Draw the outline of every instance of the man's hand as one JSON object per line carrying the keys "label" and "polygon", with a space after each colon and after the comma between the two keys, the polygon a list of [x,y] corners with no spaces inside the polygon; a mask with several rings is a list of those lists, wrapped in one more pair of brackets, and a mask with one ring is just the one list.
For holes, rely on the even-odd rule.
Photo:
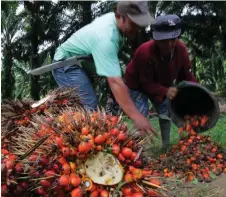
{"label": "man's hand", "polygon": [[112,78],[107,78],[109,85],[118,103],[126,114],[132,119],[134,123],[137,128],[141,133],[142,134],[148,134],[150,137],[151,138],[153,132],[157,137],[157,134],[154,129],[146,118],[139,112],[129,94],[128,88],[120,77],[110,77]]}
{"label": "man's hand", "polygon": [[148,120],[147,118],[146,118],[142,115],[141,115],[135,119],[134,122],[135,127],[136,127],[141,135],[147,134],[150,138],[152,141],[153,143],[152,135],[153,137],[153,133],[157,138],[158,136],[158,135],[156,131],[152,126]]}
{"label": "man's hand", "polygon": [[170,98],[170,100],[174,99],[178,91],[178,89],[174,87],[170,87],[168,90],[166,95],[169,100]]}

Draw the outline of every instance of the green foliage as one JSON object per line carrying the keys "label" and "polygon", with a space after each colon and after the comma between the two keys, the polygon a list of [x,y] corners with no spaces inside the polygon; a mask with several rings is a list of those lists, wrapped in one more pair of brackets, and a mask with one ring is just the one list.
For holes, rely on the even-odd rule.
{"label": "green foliage", "polygon": [[[8,97],[12,98],[37,97],[41,97],[56,85],[50,73],[37,77],[27,76],[26,71],[32,68],[51,63],[56,49],[59,45],[69,38],[78,29],[92,21],[93,19],[106,13],[115,10],[116,1],[91,1],[87,2],[81,1],[61,1],[54,3],[51,1],[36,1],[32,2],[26,1],[3,1],[1,13],[2,17],[1,21],[2,35],[2,83],[3,87],[8,87],[2,89],[2,98]],[[184,25],[184,33],[182,38],[187,44],[191,58],[193,71],[199,81],[204,85],[214,91],[224,94],[226,89],[226,16],[224,13],[226,6],[226,2],[184,1],[149,1],[150,12],[155,16],[163,14],[177,14],[182,18]],[[137,35],[137,39],[131,40],[127,40],[119,55],[120,61],[123,73],[127,64],[138,46],[151,38],[151,32],[143,30]],[[105,103],[109,90],[105,79],[97,79],[94,84],[101,103]],[[23,11],[16,16],[16,11],[19,5],[24,5]]]}
{"label": "green foliage", "polygon": [[20,15],[16,16],[16,11],[18,4],[18,2],[4,2],[2,4],[1,17],[2,15],[1,22],[1,36],[2,44],[1,42],[2,50],[2,87],[3,85],[2,92],[2,97],[5,98],[11,98],[14,96],[13,89],[15,83],[15,79],[13,71],[13,58],[16,46],[21,37],[20,35],[16,36],[18,34],[18,30],[23,27],[23,23],[22,18]]}

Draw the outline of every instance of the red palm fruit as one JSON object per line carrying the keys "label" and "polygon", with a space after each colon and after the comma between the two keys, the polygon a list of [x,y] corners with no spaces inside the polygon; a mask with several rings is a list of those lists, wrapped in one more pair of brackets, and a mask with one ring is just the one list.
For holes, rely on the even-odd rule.
{"label": "red palm fruit", "polygon": [[183,126],[182,128],[181,126],[178,130],[179,134],[181,134],[184,130]]}
{"label": "red palm fruit", "polygon": [[65,163],[62,165],[63,173],[67,175],[70,174],[71,167],[70,166],[68,163]]}
{"label": "red palm fruit", "polygon": [[134,142],[135,141],[131,140],[125,145],[128,147],[132,147],[134,143]]}
{"label": "red palm fruit", "polygon": [[118,159],[123,162],[125,161],[125,157],[120,153],[119,152]]}
{"label": "red palm fruit", "polygon": [[130,173],[126,173],[124,176],[124,182],[128,183],[133,181],[133,178],[131,174]]}
{"label": "red palm fruit", "polygon": [[88,153],[91,149],[91,145],[90,144],[86,142],[83,142],[79,144],[78,149],[80,153],[84,154]]}
{"label": "red palm fruit", "polygon": [[81,131],[82,135],[88,135],[89,133],[89,131],[87,127],[83,127]]}
{"label": "red palm fruit", "polygon": [[46,156],[42,156],[41,158],[40,156],[39,164],[42,164],[40,165],[45,166],[49,164],[49,160]]}
{"label": "red palm fruit", "polygon": [[134,166],[130,165],[129,167],[129,171],[133,173],[136,169]]}
{"label": "red palm fruit", "polygon": [[45,174],[47,177],[51,176],[55,176],[56,172],[55,174],[55,171],[51,170],[49,170],[45,172]]}
{"label": "red palm fruit", "polygon": [[67,162],[65,158],[63,157],[59,157],[58,160],[58,162],[62,165]]}
{"label": "red palm fruit", "polygon": [[217,158],[220,159],[224,158],[223,157],[223,155],[219,153],[218,155],[217,153]]}
{"label": "red palm fruit", "polygon": [[112,147],[112,152],[114,155],[118,155],[120,152],[120,146],[116,144],[113,144]]}
{"label": "red palm fruit", "polygon": [[159,197],[159,196],[154,190],[150,189],[148,189],[147,193],[149,197]]}
{"label": "red palm fruit", "polygon": [[138,168],[142,166],[142,161],[140,160],[136,160],[138,161],[134,162],[134,167]]}
{"label": "red palm fruit", "polygon": [[[8,150],[4,149],[1,149],[1,154],[6,155],[9,153]],[[2,144],[2,146],[3,146],[3,145]]]}
{"label": "red palm fruit", "polygon": [[70,155],[75,156],[78,152],[75,148],[71,148],[70,151]]}
{"label": "red palm fruit", "polygon": [[58,171],[60,169],[58,164],[54,163],[53,166],[53,170]]}
{"label": "red palm fruit", "polygon": [[68,157],[70,154],[70,148],[66,147],[62,147],[61,152],[62,150],[63,156],[64,157]]}
{"label": "red palm fruit", "polygon": [[17,158],[17,156],[11,153],[11,154],[8,155],[8,159],[11,160],[16,160]]}
{"label": "red palm fruit", "polygon": [[90,194],[90,197],[98,197],[99,195],[99,193],[96,189],[94,192],[93,190]]}
{"label": "red palm fruit", "polygon": [[122,155],[126,158],[130,158],[132,155],[132,149],[131,149],[127,147],[125,147],[124,149],[123,147],[121,154],[122,152]]}
{"label": "red palm fruit", "polygon": [[29,183],[26,181],[24,181],[20,183],[21,187],[25,190],[27,190],[29,187]]}
{"label": "red palm fruit", "polygon": [[42,180],[41,179],[40,184],[43,188],[47,187],[47,188],[51,186],[51,182],[48,180]]}
{"label": "red palm fruit", "polygon": [[118,121],[118,117],[117,116],[113,116],[112,118],[111,116],[111,121],[113,125],[116,125]]}
{"label": "red palm fruit", "polygon": [[63,138],[61,137],[56,137],[55,140],[56,144],[61,148],[64,146],[63,142]]}
{"label": "red palm fruit", "polygon": [[187,124],[186,127],[186,131],[191,131],[192,128],[190,124]]}
{"label": "red palm fruit", "polygon": [[70,183],[70,179],[68,175],[62,175],[59,179],[59,185],[62,186],[68,186]]}
{"label": "red palm fruit", "polygon": [[94,148],[98,151],[102,151],[104,148],[103,146],[99,145]]}
{"label": "red palm fruit", "polygon": [[42,187],[40,187],[36,189],[36,191],[39,195],[43,196],[47,193],[46,192]]}
{"label": "red palm fruit", "polygon": [[133,192],[132,188],[130,187],[123,187],[122,190],[124,196],[132,196]]}
{"label": "red palm fruit", "polygon": [[141,192],[137,192],[133,194],[132,197],[144,197],[143,193]]}
{"label": "red palm fruit", "polygon": [[9,169],[13,169],[15,165],[15,161],[11,160],[7,160],[5,164],[6,168]]}
{"label": "red palm fruit", "polygon": [[133,162],[134,161],[137,155],[137,153],[136,152],[132,152],[132,154],[130,158]]}
{"label": "red palm fruit", "polygon": [[149,180],[150,183],[160,186],[161,184],[161,182],[157,179],[152,178],[152,179]]}
{"label": "red palm fruit", "polygon": [[103,135],[105,138],[106,141],[109,137],[109,135],[106,131],[104,134],[103,132]]}
{"label": "red palm fruit", "polygon": [[36,154],[33,154],[29,156],[28,160],[31,161],[36,161],[38,157]]}
{"label": "red palm fruit", "polygon": [[109,197],[109,192],[106,190],[104,189],[100,192],[100,196],[103,197]]}
{"label": "red palm fruit", "polygon": [[44,110],[48,107],[44,104],[43,104],[38,108],[42,111],[46,111]]}
{"label": "red palm fruit", "polygon": [[95,144],[96,144],[100,145],[104,143],[106,139],[104,135],[99,135],[97,136],[96,136],[94,140]]}
{"label": "red palm fruit", "polygon": [[117,136],[118,135],[120,131],[116,128],[110,130],[110,135],[113,136]]}
{"label": "red palm fruit", "polygon": [[117,137],[118,137],[118,141],[125,141],[127,139],[127,135],[125,133],[121,132],[120,132]]}
{"label": "red palm fruit", "polygon": [[17,173],[19,173],[23,171],[23,167],[24,167],[23,163],[18,163],[15,165],[15,169]]}
{"label": "red palm fruit", "polygon": [[94,183],[93,182],[92,187],[90,191],[92,192],[97,190],[98,188],[96,184]]}
{"label": "red palm fruit", "polygon": [[80,177],[78,176],[70,176],[70,181],[72,186],[73,184],[74,187],[78,187],[80,185],[81,181]]}
{"label": "red palm fruit", "polygon": [[1,195],[4,196],[8,193],[8,186],[6,184],[2,184],[1,187]]}
{"label": "red palm fruit", "polygon": [[71,197],[82,197],[83,193],[81,189],[81,188],[78,187],[78,188],[73,189],[71,193]]}
{"label": "red palm fruit", "polygon": [[145,176],[143,177],[148,176],[152,174],[152,170],[142,170],[142,175]]}

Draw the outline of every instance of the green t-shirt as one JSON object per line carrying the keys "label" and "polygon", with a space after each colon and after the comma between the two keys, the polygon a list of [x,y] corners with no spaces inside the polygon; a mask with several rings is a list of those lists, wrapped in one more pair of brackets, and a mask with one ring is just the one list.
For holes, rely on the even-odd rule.
{"label": "green t-shirt", "polygon": [[121,77],[121,71],[119,63],[118,54],[120,48],[121,48],[124,41],[116,25],[116,21],[115,14],[111,12],[100,17],[96,19],[91,23],[82,28],[74,33],[71,37],[58,48],[55,54],[54,59],[56,61],[74,56],[87,55],[92,55],[94,60],[95,65],[97,74],[101,76],[110,77]]}

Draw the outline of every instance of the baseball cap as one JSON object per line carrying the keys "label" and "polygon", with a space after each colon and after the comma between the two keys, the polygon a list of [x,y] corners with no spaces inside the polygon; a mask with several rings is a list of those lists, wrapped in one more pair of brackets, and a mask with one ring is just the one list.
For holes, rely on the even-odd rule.
{"label": "baseball cap", "polygon": [[156,19],[156,23],[152,25],[153,34],[153,38],[154,40],[158,40],[173,39],[179,37],[181,33],[181,19],[176,15],[175,15],[171,14],[173,15],[168,15],[158,16]]}
{"label": "baseball cap", "polygon": [[119,14],[127,16],[136,24],[141,27],[146,27],[154,23],[154,18],[150,15],[147,1],[117,1],[117,10],[119,13]]}

